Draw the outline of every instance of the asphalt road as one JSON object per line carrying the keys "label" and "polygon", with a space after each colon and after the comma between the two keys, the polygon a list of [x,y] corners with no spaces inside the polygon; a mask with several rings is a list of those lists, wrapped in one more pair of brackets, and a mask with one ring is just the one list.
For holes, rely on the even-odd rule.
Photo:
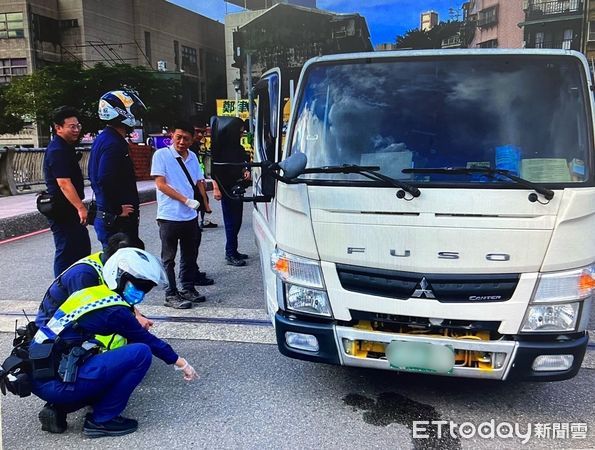
{"label": "asphalt road", "polygon": [[[205,271],[216,281],[215,285],[207,287],[198,287],[199,291],[207,296],[207,301],[203,306],[235,307],[257,309],[264,308],[264,296],[257,252],[251,225],[251,207],[249,203],[245,208],[243,224],[239,238],[239,251],[246,253],[251,257],[247,266],[236,268],[225,264],[224,255],[225,235],[219,202],[211,200],[214,211],[211,220],[220,226],[204,230],[200,249],[199,260],[200,270]],[[0,244],[0,303],[5,300],[41,300],[47,288],[53,279],[53,262],[54,246],[51,231],[4,244]],[[158,256],[160,252],[160,243],[156,221],[156,202],[141,207],[141,220],[140,235],[144,242],[148,251]],[[143,304],[148,305],[162,305],[165,295],[163,289],[155,288],[148,294]],[[93,228],[89,227],[93,251],[99,251],[100,247]]]}
{"label": "asphalt road", "polygon": [[[86,439],[80,434],[85,410],[69,416],[69,430],[61,436],[40,431],[37,414],[44,402],[34,397],[20,399],[10,395],[0,399],[3,449],[48,449],[77,448],[101,449],[138,448],[275,448],[412,448],[416,449],[499,448],[595,448],[594,389],[595,351],[590,350],[588,359],[575,379],[554,383],[504,383],[414,375],[313,364],[282,357],[274,344],[272,328],[264,322],[263,295],[258,262],[250,225],[250,209],[248,205],[240,238],[241,250],[252,256],[247,267],[237,268],[226,266],[223,258],[224,232],[222,226],[204,231],[200,259],[201,267],[216,279],[216,285],[200,290],[208,296],[207,302],[190,311],[181,312],[162,307],[163,291],[152,292],[143,306],[153,316],[177,315],[184,318],[205,319],[200,323],[162,321],[156,322],[155,333],[169,340],[178,352],[189,359],[202,377],[189,385],[170,367],[155,359],[147,377],[133,395],[125,414],[140,421],[139,432],[120,438]],[[51,234],[44,233],[0,246],[0,312],[17,312],[20,306],[31,313],[52,279],[51,266],[53,247]],[[429,428],[429,439],[413,438],[413,424],[415,420],[451,421],[458,426],[468,421],[476,427],[485,422],[500,426],[500,435],[507,434],[506,424],[518,425],[522,434],[532,427],[531,439],[523,446],[521,438],[479,438],[466,424],[466,438],[455,431],[452,438],[445,427],[443,439],[437,439],[437,424]],[[158,254],[159,246],[153,204],[142,207],[141,237],[146,241],[148,250]],[[0,355],[8,355],[11,335],[3,332],[0,336]],[[0,330],[8,331],[15,319],[6,316]],[[539,437],[540,424],[549,424],[548,437]],[[218,207],[212,220],[222,224]],[[240,320],[235,325],[224,321],[235,318]],[[418,427],[415,434],[426,434]]]}

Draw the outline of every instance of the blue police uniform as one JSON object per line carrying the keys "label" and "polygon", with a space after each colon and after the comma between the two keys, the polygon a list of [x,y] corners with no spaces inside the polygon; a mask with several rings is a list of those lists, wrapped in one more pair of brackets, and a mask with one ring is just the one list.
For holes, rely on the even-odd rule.
{"label": "blue police uniform", "polygon": [[[129,344],[119,348],[92,356],[79,367],[75,383],[66,383],[59,379],[53,379],[45,381],[32,381],[32,393],[67,413],[72,412],[89,405],[93,407],[92,420],[96,423],[106,422],[118,416],[125,408],[131,394],[144,377],[150,366],[153,354],[168,364],[174,364],[178,357],[170,345],[151,334],[140,325],[129,306],[110,306],[83,314],[76,322],[76,327],[69,327],[59,334],[62,341],[75,345],[80,345],[97,334],[105,335],[115,333],[123,336],[128,340]],[[32,348],[38,343],[32,342]]]}
{"label": "blue police uniform", "polygon": [[59,136],[55,136],[46,149],[43,166],[45,180],[48,192],[56,197],[64,206],[64,213],[58,220],[48,219],[54,240],[56,249],[54,261],[54,276],[57,276],[74,262],[90,253],[91,247],[89,236],[86,227],[81,224],[77,211],[66,198],[57,184],[56,178],[69,178],[74,186],[80,199],[84,199],[84,189],[83,176],[76,155],[75,148]]}
{"label": "blue police uniform", "polygon": [[[93,286],[97,286],[103,284],[103,278],[101,274],[102,267],[89,257],[87,257],[83,260],[79,260],[63,272],[55,279],[47,290],[39,307],[35,321],[38,328],[47,323],[58,309],[71,294],[80,290]],[[100,259],[102,254],[98,254],[96,259]],[[93,264],[87,263],[88,259]]]}
{"label": "blue police uniform", "polygon": [[[138,241],[139,207],[139,198],[133,164],[129,156],[128,142],[113,128],[108,125],[99,135],[93,144],[90,155],[89,164],[89,178],[96,197],[97,207],[99,212],[94,224],[98,238],[105,248],[109,237],[118,232],[124,232],[134,240]],[[102,212],[117,216],[122,212],[121,205],[128,204],[133,205],[135,213],[127,217],[118,217],[112,227],[100,212]]]}

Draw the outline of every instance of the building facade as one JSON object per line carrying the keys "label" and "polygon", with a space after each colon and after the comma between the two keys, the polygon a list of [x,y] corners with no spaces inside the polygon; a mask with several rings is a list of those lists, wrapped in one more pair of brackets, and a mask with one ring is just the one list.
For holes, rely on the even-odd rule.
{"label": "building facade", "polygon": [[[236,93],[237,85],[241,77],[239,68],[234,67],[234,63],[238,49],[234,48],[233,35],[239,28],[266,12],[270,8],[277,4],[293,5],[316,9],[316,0],[228,0],[228,2],[237,6],[244,8],[244,11],[225,15],[225,40],[226,76],[227,84],[226,88],[227,94],[227,98],[234,98]],[[236,85],[233,84],[236,80]]]}
{"label": "building facade", "polygon": [[427,11],[420,14],[420,30],[425,31],[429,31],[437,25],[439,21],[439,17],[437,12],[433,11]]}
{"label": "building facade", "polygon": [[[183,111],[189,118],[208,114],[215,110],[215,99],[225,94],[225,63],[224,28],[222,24],[163,0],[11,0],[0,2],[0,83],[10,82],[13,77],[32,72],[49,64],[77,60],[87,67],[98,63],[139,65],[163,72],[175,72],[180,74],[183,91]],[[18,136],[0,136],[0,144],[44,145],[48,134],[30,127]]]}
{"label": "building facade", "polygon": [[589,61],[592,72],[595,65],[595,0],[587,0],[585,7],[585,19],[583,25],[583,52]]}
{"label": "building facade", "polygon": [[[234,66],[240,69],[240,79],[241,93],[245,95],[249,75],[254,81],[270,68],[279,67],[286,73],[289,79],[297,80],[304,64],[310,58],[328,54],[373,51],[370,36],[365,18],[357,14],[337,14],[327,11],[279,3],[256,17],[233,33],[233,44],[236,51],[234,55]],[[251,55],[251,67],[248,69],[247,54]]]}
{"label": "building facade", "polygon": [[525,16],[522,24],[524,32],[525,48],[553,48],[579,50],[583,50],[583,28],[585,21],[585,5],[584,0],[525,0],[524,7]]}
{"label": "building facade", "polygon": [[525,18],[523,7],[523,0],[473,0],[466,3],[466,21],[471,23],[474,27],[474,32],[473,37],[468,46],[470,48],[523,48],[523,30],[518,26]]}

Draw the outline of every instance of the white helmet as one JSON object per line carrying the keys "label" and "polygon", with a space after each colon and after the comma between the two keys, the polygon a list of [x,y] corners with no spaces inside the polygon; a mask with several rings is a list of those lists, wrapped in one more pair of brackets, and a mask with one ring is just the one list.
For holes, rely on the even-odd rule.
{"label": "white helmet", "polygon": [[99,99],[98,114],[100,119],[104,121],[115,121],[133,128],[139,116],[146,108],[141,99],[133,92],[121,90],[114,90],[106,93]]}
{"label": "white helmet", "polygon": [[106,262],[103,269],[103,275],[105,282],[110,289],[123,289],[125,283],[129,281],[141,288],[146,288],[146,293],[154,286],[166,283],[166,277],[161,263],[156,257],[145,251],[137,248],[129,247],[120,249],[113,254]]}

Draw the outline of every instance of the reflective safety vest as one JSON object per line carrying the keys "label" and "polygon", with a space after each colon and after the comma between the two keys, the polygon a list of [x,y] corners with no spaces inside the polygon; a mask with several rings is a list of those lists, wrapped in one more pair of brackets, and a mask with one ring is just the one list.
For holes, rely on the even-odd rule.
{"label": "reflective safety vest", "polygon": [[[124,306],[130,308],[130,305],[119,295],[110,289],[105,285],[101,285],[83,289],[74,293],[62,304],[48,323],[40,328],[33,339],[37,343],[42,343],[47,340],[55,340],[66,328],[70,327],[81,317],[87,313],[111,306]],[[115,335],[101,337],[100,343],[112,342],[111,346],[105,348],[110,349],[116,348],[116,340],[120,347],[126,343],[125,338]]]}
{"label": "reflective safety vest", "polygon": [[76,265],[81,264],[86,264],[94,268],[97,273],[100,283],[104,285],[103,272],[103,263],[101,259],[103,252],[100,251],[78,260],[71,265],[60,274],[57,278],[59,281],[63,274],[69,270]]}
{"label": "reflective safety vest", "polygon": [[[104,281],[102,270],[103,270],[103,263],[101,257],[103,253],[101,251],[90,255],[75,262],[68,268],[62,274],[77,264],[87,264],[96,270],[100,284],[103,285]],[[95,339],[101,343],[106,350],[114,349],[124,345],[128,342],[124,337],[115,334],[113,335],[96,335]]]}
{"label": "reflective safety vest", "polygon": [[74,265],[83,263],[89,265],[95,269],[99,278],[101,284],[104,284],[103,273],[102,274],[103,267],[103,263],[101,259],[102,252],[97,252],[79,260],[69,267],[75,266]]}

